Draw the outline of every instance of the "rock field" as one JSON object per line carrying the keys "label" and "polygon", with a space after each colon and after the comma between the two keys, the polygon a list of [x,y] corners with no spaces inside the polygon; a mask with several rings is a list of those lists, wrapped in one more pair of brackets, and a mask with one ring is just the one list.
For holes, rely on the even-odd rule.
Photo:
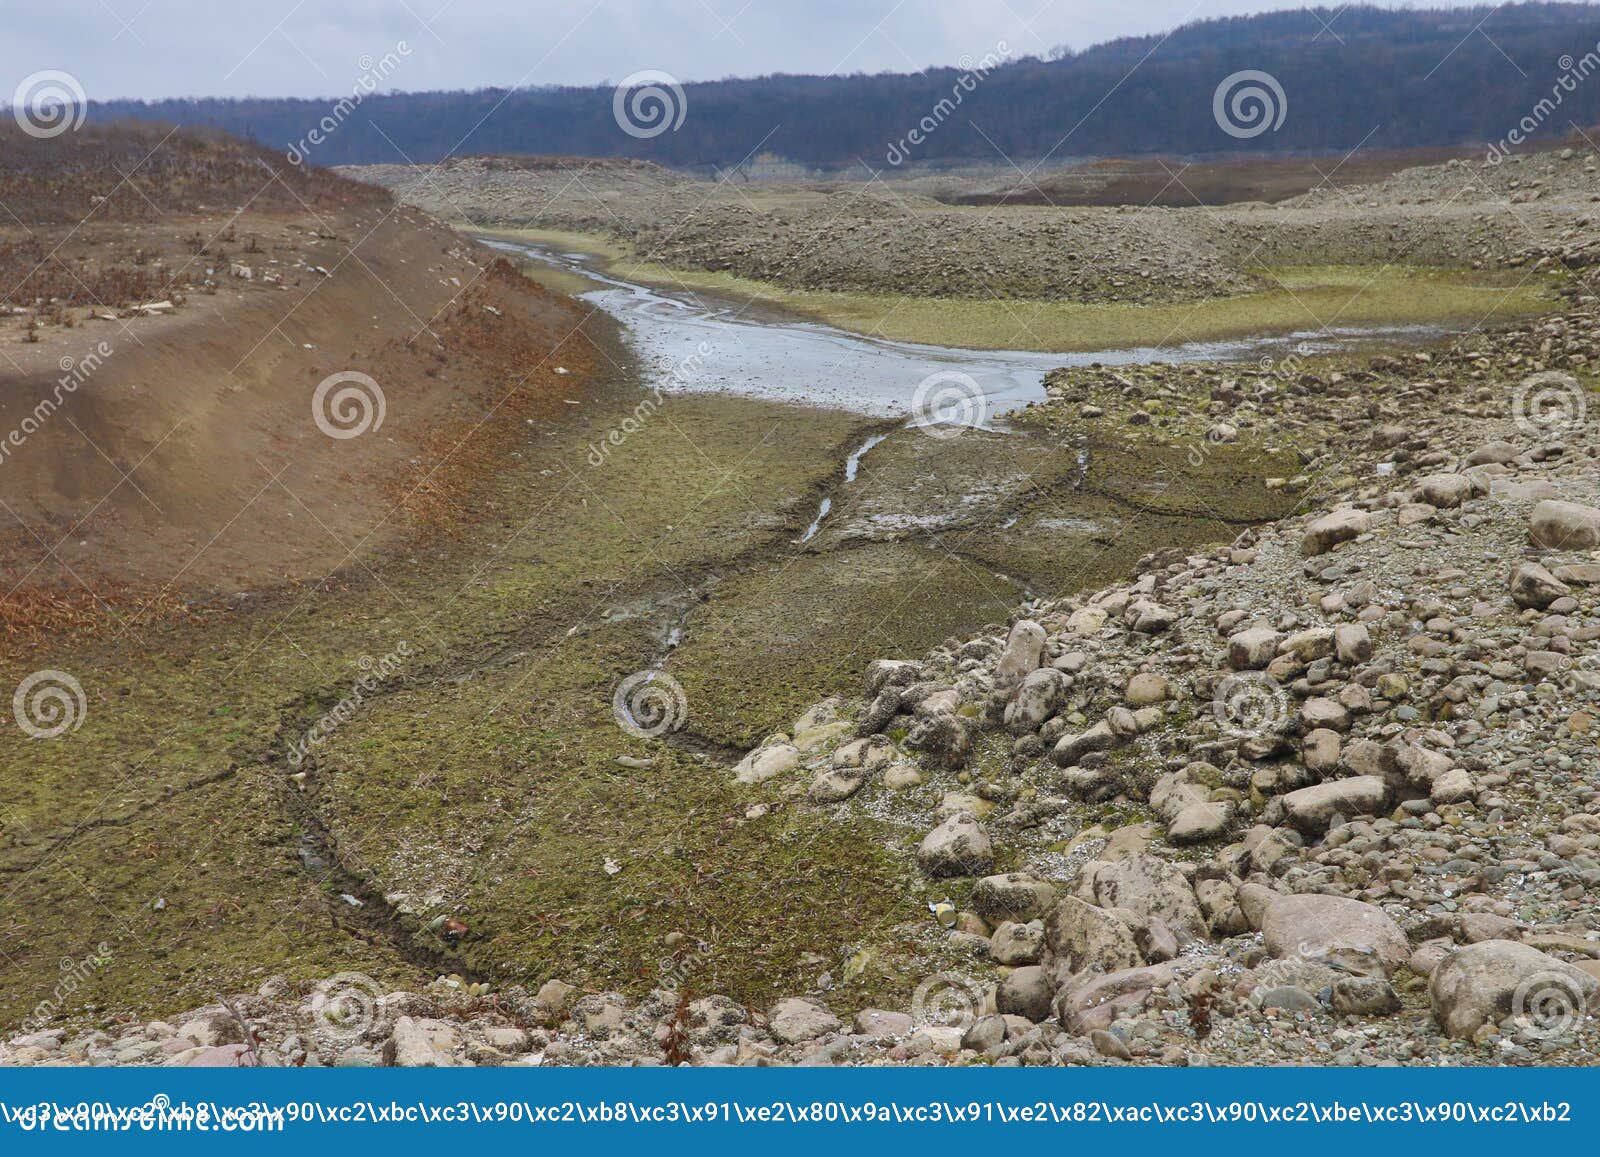
{"label": "rock field", "polygon": [[[1302,495],[1301,514],[1250,529],[1205,554],[1148,556],[1123,584],[1021,607],[995,632],[870,663],[856,697],[821,701],[725,773],[809,807],[885,817],[916,834],[907,868],[949,885],[951,899],[930,911],[936,944],[909,1008],[834,1007],[830,969],[811,988],[762,1009],[665,984],[642,1002],[549,980],[534,992],[443,977],[424,992],[385,992],[363,975],[343,974],[304,992],[278,981],[168,1020],[41,1029],[0,1044],[0,1064],[1076,1064],[1589,1065],[1600,1054],[1600,526],[1600,443],[1588,405],[1600,356],[1600,299],[1578,278],[1559,314],[1424,352],[1362,360],[1290,359],[1272,365],[1061,370],[1049,378],[1050,399],[1020,419],[1050,429],[1085,422],[1205,453],[1220,442],[1299,447],[1304,471],[1268,483]],[[1528,163],[1521,179],[1557,184],[1594,162],[1551,155]],[[1544,239],[1540,258],[1584,266],[1593,232]],[[1450,176],[1396,176],[1385,195],[1434,196]],[[483,177],[463,164],[448,171],[451,191]]]}

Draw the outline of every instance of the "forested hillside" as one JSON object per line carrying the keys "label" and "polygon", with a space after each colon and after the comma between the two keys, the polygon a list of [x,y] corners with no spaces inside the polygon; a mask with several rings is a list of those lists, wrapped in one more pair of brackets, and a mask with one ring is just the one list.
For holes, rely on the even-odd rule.
{"label": "forested hillside", "polygon": [[[216,99],[100,103],[93,114],[215,125],[281,148],[297,147],[315,164],[436,160],[449,155],[501,152],[641,157],[669,165],[731,165],[758,151],[813,165],[978,160],[1163,152],[1331,150],[1499,142],[1527,115],[1538,120],[1533,136],[1557,137],[1600,120],[1600,8],[1584,4],[1532,4],[1495,8],[1401,11],[1361,8],[1305,10],[1197,22],[1162,37],[1127,38],[1051,59],[1017,56],[1023,46],[974,45],[967,65],[906,75],[772,76],[682,85],[682,124],[648,138],[623,132],[614,114],[612,86],[382,94],[351,100]],[[1222,79],[1242,70],[1266,71],[1282,86],[1285,107],[1280,127],[1245,138],[1224,132],[1213,113],[1213,95]],[[336,120],[321,143],[305,144],[308,132]]]}

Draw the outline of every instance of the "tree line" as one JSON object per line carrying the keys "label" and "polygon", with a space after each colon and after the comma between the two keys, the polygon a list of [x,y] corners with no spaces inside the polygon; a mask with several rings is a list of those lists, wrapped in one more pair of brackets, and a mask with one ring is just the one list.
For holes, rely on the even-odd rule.
{"label": "tree line", "polygon": [[[438,160],[451,156],[504,153],[638,158],[678,167],[729,167],[759,153],[817,167],[1016,160],[1069,156],[1256,151],[1330,152],[1356,148],[1460,145],[1495,142],[1546,101],[1535,136],[1561,137],[1600,119],[1600,10],[1588,4],[1540,4],[1434,10],[1307,9],[1196,22],[1161,37],[1123,38],[1090,48],[908,74],[811,76],[781,74],[682,85],[683,123],[652,136],[624,131],[614,113],[614,89],[604,86],[359,94],[327,99],[188,99],[100,102],[90,107],[93,119],[132,118],[220,128],[286,151],[316,139],[304,157],[317,165]],[[1244,72],[1267,73],[1282,90],[1282,123],[1253,134],[1226,131],[1213,107],[1218,87],[1227,77]]]}

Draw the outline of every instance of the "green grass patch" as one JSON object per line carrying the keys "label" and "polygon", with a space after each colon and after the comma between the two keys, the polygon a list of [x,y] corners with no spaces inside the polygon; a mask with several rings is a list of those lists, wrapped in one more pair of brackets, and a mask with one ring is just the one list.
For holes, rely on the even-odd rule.
{"label": "green grass patch", "polygon": [[823,321],[854,332],[899,340],[966,348],[1074,352],[1182,344],[1311,330],[1426,325],[1469,327],[1498,323],[1546,311],[1556,303],[1553,277],[1402,266],[1306,266],[1253,269],[1263,287],[1256,292],[1191,301],[1098,304],[1001,297],[979,300],[798,290],[733,275],[632,261],[619,243],[585,234],[524,230],[496,234],[592,254],[616,276],[655,285],[706,291],[741,301],[753,301]]}

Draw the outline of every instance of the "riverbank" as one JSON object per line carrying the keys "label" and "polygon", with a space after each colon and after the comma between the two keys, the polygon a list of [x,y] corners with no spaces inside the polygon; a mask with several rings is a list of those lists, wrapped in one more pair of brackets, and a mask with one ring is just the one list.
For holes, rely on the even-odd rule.
{"label": "riverbank", "polygon": [[[805,290],[722,272],[710,272],[633,259],[628,248],[599,234],[540,229],[471,230],[483,235],[558,252],[581,253],[609,275],[666,290],[708,294],[742,309],[814,320],[855,334],[903,342],[985,350],[1099,357],[1103,351],[1159,349],[1183,358],[1182,346],[1230,344],[1279,334],[1294,340],[1335,341],[1363,330],[1384,330],[1403,342],[1413,327],[1425,338],[1450,330],[1502,324],[1552,308],[1560,278],[1549,275],[1433,269],[1406,265],[1290,266],[1257,269],[1259,289],[1175,303],[1095,304],[996,295],[983,300]],[[584,282],[556,271],[550,284],[574,290]],[[1231,357],[1234,351],[1220,349],[1206,356]]]}
{"label": "riverbank", "polygon": [[[1110,579],[1155,545],[1184,546],[1214,539],[1290,500],[1242,482],[1293,469],[1261,446],[1227,451],[1195,472],[1175,453],[1173,482],[1202,489],[1209,501],[1155,512],[1123,492],[1149,482],[1128,460],[1065,436],[909,428],[866,415],[712,393],[668,395],[647,412],[625,349],[610,345],[611,373],[570,394],[560,414],[518,416],[503,432],[502,466],[453,511],[449,532],[415,537],[398,550],[365,550],[324,583],[255,591],[141,621],[135,643],[111,629],[34,640],[8,654],[3,675],[14,684],[37,668],[77,673],[87,702],[82,726],[63,741],[12,748],[0,772],[9,803],[0,875],[19,912],[29,912],[3,1014],[18,1022],[55,988],[57,963],[107,941],[111,957],[80,985],[63,1019],[178,1007],[282,973],[293,986],[353,968],[383,984],[417,987],[446,972],[503,985],[559,974],[589,987],[643,993],[659,981],[654,963],[683,936],[718,946],[697,963],[696,984],[761,1003],[844,945],[919,936],[930,893],[903,890],[887,850],[898,838],[869,818],[841,829],[777,797],[757,807],[727,782],[727,766],[826,690],[849,691],[874,650],[917,652],[1004,616],[1019,599]],[[667,745],[620,728],[614,693],[628,676],[654,670],[681,687],[688,721]],[[902,1000],[904,976],[878,971],[849,980],[862,999]],[[802,542],[824,499],[832,505],[815,536]]]}

